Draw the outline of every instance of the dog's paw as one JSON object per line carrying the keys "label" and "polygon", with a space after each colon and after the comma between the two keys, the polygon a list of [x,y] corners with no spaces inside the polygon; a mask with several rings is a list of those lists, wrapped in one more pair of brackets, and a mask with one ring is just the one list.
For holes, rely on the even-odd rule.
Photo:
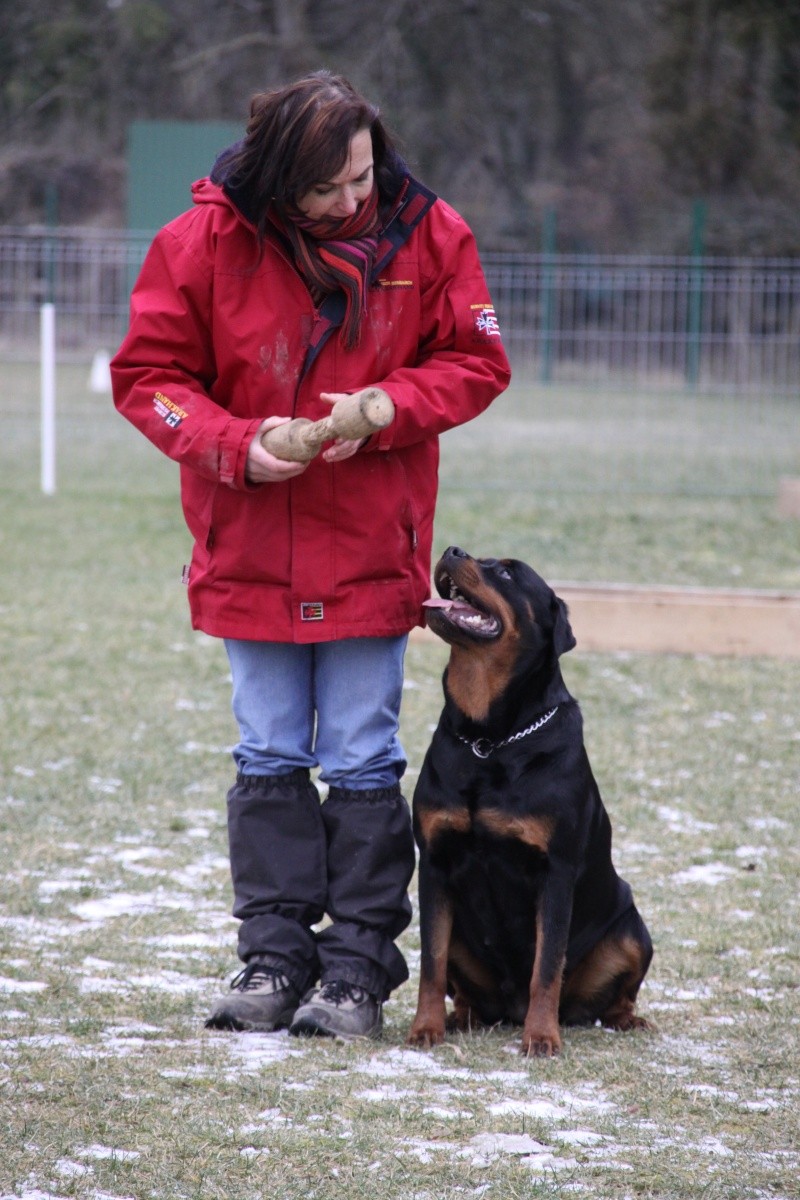
{"label": "dog's paw", "polygon": [[637,1015],[630,1013],[608,1018],[603,1018],[601,1022],[604,1027],[616,1031],[625,1032],[638,1030],[648,1032],[657,1032],[657,1027],[646,1019]]}
{"label": "dog's paw", "polygon": [[444,1042],[445,1032],[444,1025],[414,1023],[406,1039],[406,1044],[413,1047],[429,1049]]}
{"label": "dog's paw", "polygon": [[522,1055],[526,1057],[552,1057],[561,1053],[561,1039],[558,1033],[529,1032],[524,1029],[520,1050]]}

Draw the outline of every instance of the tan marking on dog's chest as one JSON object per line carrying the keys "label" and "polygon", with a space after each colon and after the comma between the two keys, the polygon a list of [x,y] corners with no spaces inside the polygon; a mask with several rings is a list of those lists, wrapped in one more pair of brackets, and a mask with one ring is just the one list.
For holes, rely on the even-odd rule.
{"label": "tan marking on dog's chest", "polygon": [[421,835],[425,843],[429,845],[445,832],[468,833],[472,826],[472,820],[469,812],[465,809],[444,810],[440,809],[430,810],[423,809],[417,812],[417,819]]}
{"label": "tan marking on dog's chest", "polygon": [[554,817],[523,816],[506,813],[499,809],[484,809],[475,814],[475,823],[495,836],[514,839],[542,853],[547,853],[555,823]]}

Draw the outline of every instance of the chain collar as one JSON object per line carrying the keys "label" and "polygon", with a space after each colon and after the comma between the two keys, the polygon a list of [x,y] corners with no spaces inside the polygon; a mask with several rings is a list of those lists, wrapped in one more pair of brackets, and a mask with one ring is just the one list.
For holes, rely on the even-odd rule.
{"label": "chain collar", "polygon": [[470,747],[474,755],[481,759],[486,759],[496,750],[502,747],[513,743],[539,730],[553,718],[558,710],[557,706],[539,718],[527,728],[514,734],[507,738],[497,742],[493,742],[485,738],[469,739],[460,735],[456,735],[459,741]]}

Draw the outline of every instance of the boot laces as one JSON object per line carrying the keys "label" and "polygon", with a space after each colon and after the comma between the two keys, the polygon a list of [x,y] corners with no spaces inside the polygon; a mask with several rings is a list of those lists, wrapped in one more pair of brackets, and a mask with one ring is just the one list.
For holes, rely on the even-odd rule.
{"label": "boot laces", "polygon": [[356,1005],[362,1003],[368,994],[362,987],[341,979],[324,983],[320,989],[318,998],[323,1002],[338,1006],[344,1002],[349,1001]]}
{"label": "boot laces", "polygon": [[289,980],[278,967],[260,962],[251,962],[231,981],[231,990],[242,992],[254,991],[264,988],[265,984],[271,983],[273,992],[281,991],[289,986]]}

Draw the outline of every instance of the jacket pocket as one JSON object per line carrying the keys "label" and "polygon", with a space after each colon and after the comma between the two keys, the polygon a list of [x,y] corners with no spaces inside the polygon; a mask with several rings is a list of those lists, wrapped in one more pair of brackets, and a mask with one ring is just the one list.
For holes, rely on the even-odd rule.
{"label": "jacket pocket", "polygon": [[183,478],[182,491],[182,505],[186,524],[198,548],[210,549],[209,539],[213,525],[213,510],[220,485],[191,474],[187,471]]}
{"label": "jacket pocket", "polygon": [[342,495],[343,489],[337,489],[336,534],[336,556],[340,584],[403,578],[410,573],[416,552],[419,536],[414,502],[404,465],[398,455],[390,451],[364,455],[358,463],[357,474],[353,473],[353,483]]}
{"label": "jacket pocket", "polygon": [[218,580],[287,586],[290,578],[290,551],[288,533],[290,526],[288,511],[288,486],[284,484],[267,485],[254,492],[237,491],[220,483],[216,488],[211,507],[209,524],[205,532],[205,545],[211,574]]}

